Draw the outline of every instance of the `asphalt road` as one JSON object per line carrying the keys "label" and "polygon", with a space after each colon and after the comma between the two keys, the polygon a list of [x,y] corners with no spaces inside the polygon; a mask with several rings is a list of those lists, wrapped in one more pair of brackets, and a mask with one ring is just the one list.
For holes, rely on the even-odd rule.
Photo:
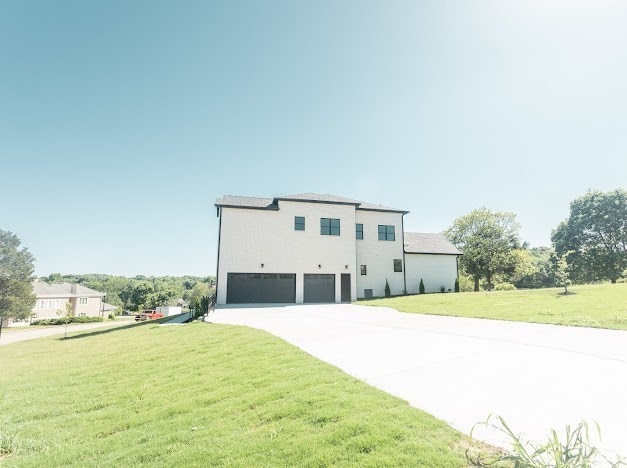
{"label": "asphalt road", "polygon": [[[627,331],[620,331],[401,313],[392,309],[350,305],[291,305],[293,306],[220,308],[208,318],[212,322],[243,325],[265,330],[297,346],[307,352],[374,386],[407,400],[410,405],[425,410],[465,433],[469,433],[477,422],[483,421],[491,414],[502,415],[513,430],[537,442],[546,442],[550,428],[563,434],[566,423],[575,426],[582,420],[599,422],[603,437],[598,445],[627,457],[627,405],[624,398],[627,385]],[[475,436],[495,445],[508,446],[508,440],[497,432],[476,428]]]}

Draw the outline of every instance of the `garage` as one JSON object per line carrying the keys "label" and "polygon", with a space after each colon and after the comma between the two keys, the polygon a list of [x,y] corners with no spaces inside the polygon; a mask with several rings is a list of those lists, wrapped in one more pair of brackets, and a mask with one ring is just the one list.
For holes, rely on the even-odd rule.
{"label": "garage", "polygon": [[295,292],[296,278],[295,274],[273,273],[228,273],[227,278],[227,304],[233,304],[256,303],[295,303]]}
{"label": "garage", "polygon": [[335,302],[335,274],[304,274],[304,303],[331,303]]}

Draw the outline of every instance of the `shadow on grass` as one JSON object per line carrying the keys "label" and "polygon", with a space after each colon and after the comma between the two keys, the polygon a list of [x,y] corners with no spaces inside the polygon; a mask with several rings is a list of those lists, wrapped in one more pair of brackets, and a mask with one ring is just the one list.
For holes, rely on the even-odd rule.
{"label": "shadow on grass", "polygon": [[120,326],[103,329],[84,330],[80,333],[76,335],[65,337],[58,338],[58,340],[68,340],[91,337],[110,333],[131,328],[143,326],[153,324],[159,324],[167,321],[172,317],[164,317],[164,318],[153,320],[141,322],[134,322],[127,325]]}

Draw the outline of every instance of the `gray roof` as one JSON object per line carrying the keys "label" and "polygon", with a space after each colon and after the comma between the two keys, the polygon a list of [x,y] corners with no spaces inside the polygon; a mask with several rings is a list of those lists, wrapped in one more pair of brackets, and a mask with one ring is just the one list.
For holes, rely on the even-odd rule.
{"label": "gray roof", "polygon": [[104,303],[103,307],[103,311],[106,312],[111,312],[117,309],[118,309],[118,307],[111,304],[105,303]]}
{"label": "gray roof", "polygon": [[404,249],[406,253],[444,254],[453,255],[461,255],[462,253],[441,233],[416,233],[406,232],[404,235]]}
{"label": "gray roof", "polygon": [[274,198],[263,198],[247,197],[227,195],[216,201],[216,206],[267,209],[278,209],[278,201],[283,200],[297,201],[355,205],[356,209],[365,210],[384,211],[408,213],[408,211],[393,208],[329,194],[319,194],[308,192],[299,194],[283,196],[279,196]]}
{"label": "gray roof", "polygon": [[104,296],[105,294],[83,286],[78,284],[73,284],[65,282],[48,284],[48,283],[37,281],[33,283],[33,292],[38,297],[97,297]]}

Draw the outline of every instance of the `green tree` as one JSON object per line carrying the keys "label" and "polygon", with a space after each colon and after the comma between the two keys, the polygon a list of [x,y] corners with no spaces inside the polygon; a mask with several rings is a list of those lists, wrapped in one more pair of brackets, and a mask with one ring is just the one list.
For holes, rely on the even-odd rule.
{"label": "green tree", "polygon": [[3,319],[10,318],[25,319],[31,314],[36,301],[32,286],[34,267],[34,258],[25,247],[20,248],[21,243],[18,237],[11,232],[0,230],[0,327]]}
{"label": "green tree", "polygon": [[492,288],[494,277],[499,274],[508,272],[515,268],[516,260],[513,251],[522,247],[518,233],[520,226],[515,220],[515,215],[511,213],[499,212],[493,212],[485,208],[480,208],[455,220],[452,226],[444,234],[464,253],[459,262],[462,270],[473,277],[475,291],[479,291],[479,285],[482,278],[486,278],[488,290]]}
{"label": "green tree", "polygon": [[553,267],[555,283],[556,286],[564,288],[564,294],[568,294],[568,287],[571,283],[569,269],[567,259],[568,254],[562,255],[553,254],[552,259]]}
{"label": "green tree", "polygon": [[561,223],[551,234],[557,255],[563,255],[572,251],[567,257],[574,281],[581,282],[608,280],[614,283],[620,278],[627,267],[627,191],[622,188],[607,192],[592,190],[571,202],[569,218]]}
{"label": "green tree", "polygon": [[65,311],[59,309],[56,311],[57,315],[61,318],[64,324],[64,338],[67,338],[67,326],[73,316],[74,316],[73,307],[71,303],[67,302],[65,305]]}
{"label": "green tree", "polygon": [[390,297],[391,295],[391,291],[388,280],[386,278],[385,288],[384,286],[384,291],[385,297]]}
{"label": "green tree", "polygon": [[425,288],[424,283],[422,278],[420,279],[419,288],[419,294],[425,294]]}
{"label": "green tree", "polygon": [[529,256],[532,264],[532,268],[520,276],[512,278],[512,283],[518,288],[542,288],[553,287],[555,282],[553,265],[551,260],[554,249],[547,247],[535,247],[527,250]]}

